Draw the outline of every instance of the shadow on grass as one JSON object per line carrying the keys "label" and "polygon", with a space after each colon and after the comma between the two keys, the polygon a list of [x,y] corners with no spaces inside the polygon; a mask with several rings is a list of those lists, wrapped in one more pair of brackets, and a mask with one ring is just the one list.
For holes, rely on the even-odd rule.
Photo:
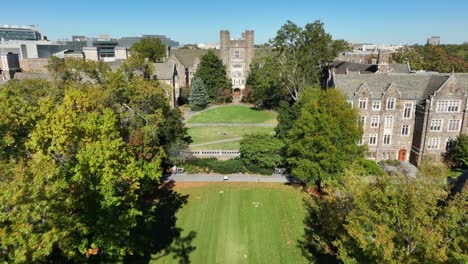
{"label": "shadow on grass", "polygon": [[311,263],[329,263],[331,264],[340,263],[334,255],[330,254],[325,254],[323,248],[322,250],[319,248],[321,244],[318,240],[318,236],[322,236],[321,232],[322,228],[319,223],[318,218],[319,216],[316,212],[316,208],[313,208],[309,201],[308,202],[305,198],[303,203],[306,210],[306,215],[304,221],[304,233],[303,238],[298,241],[298,246],[301,250],[304,257]]}
{"label": "shadow on grass", "polygon": [[182,229],[176,226],[177,219],[176,214],[187,202],[189,195],[182,195],[174,190],[174,181],[165,182],[160,188],[146,192],[146,197],[140,198],[148,201],[146,207],[141,209],[151,211],[152,217],[141,218],[132,233],[132,237],[134,241],[135,251],[140,254],[128,255],[125,259],[125,263],[149,263],[152,259],[152,255],[164,252],[163,256],[169,254],[173,253],[175,259],[179,259],[179,263],[190,263],[189,259],[189,255],[195,248],[192,243],[197,234],[192,231],[186,237],[181,237]]}

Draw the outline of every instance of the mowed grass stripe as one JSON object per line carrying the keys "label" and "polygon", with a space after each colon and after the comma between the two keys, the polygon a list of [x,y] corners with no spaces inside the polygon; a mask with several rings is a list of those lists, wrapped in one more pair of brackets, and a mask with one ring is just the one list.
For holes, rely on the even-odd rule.
{"label": "mowed grass stripe", "polygon": [[276,124],[276,119],[277,113],[272,111],[265,111],[255,110],[248,106],[236,105],[228,105],[207,110],[200,113],[194,116],[188,120],[188,123],[240,123],[251,124],[255,123],[272,124]]}
{"label": "mowed grass stripe", "polygon": [[[189,194],[189,203],[178,213],[178,226],[184,229],[184,235],[191,231],[196,231],[197,235],[192,244],[197,248],[190,256],[191,263],[306,263],[297,245],[297,241],[302,237],[304,210],[302,206],[302,194],[297,189],[279,184],[237,183],[210,183],[188,187],[177,187],[183,194]],[[178,263],[172,257],[167,256],[153,263]],[[219,190],[225,192],[220,194]]]}

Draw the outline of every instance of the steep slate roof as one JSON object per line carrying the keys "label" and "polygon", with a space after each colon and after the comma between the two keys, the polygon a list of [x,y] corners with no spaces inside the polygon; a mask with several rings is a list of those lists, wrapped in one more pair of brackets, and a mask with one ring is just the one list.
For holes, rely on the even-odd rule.
{"label": "steep slate roof", "polygon": [[[374,99],[379,99],[391,84],[394,83],[397,89],[400,91],[402,98],[420,100],[426,98],[438,89],[449,78],[450,74],[397,74],[389,73],[387,74],[376,74],[350,75],[338,74],[334,75],[333,80],[334,86],[345,94],[350,99],[352,99],[357,90],[364,84],[366,84],[372,94]],[[463,88],[468,91],[468,74],[455,74],[455,76]]]}
{"label": "steep slate roof", "polygon": [[[335,74],[346,74],[346,71],[353,73],[358,72],[361,74],[372,74],[378,71],[378,64],[370,64],[350,62],[345,61],[335,60],[332,65],[335,70]],[[406,73],[406,74],[410,73],[410,67],[406,64],[389,64],[389,72],[392,73]]]}
{"label": "steep slate roof", "polygon": [[161,80],[172,80],[173,78],[174,64],[170,62],[165,62],[167,63],[154,63],[154,72],[158,79]]}
{"label": "steep slate roof", "polygon": [[[196,58],[200,58],[204,55],[210,51],[207,49],[171,49],[171,54],[175,56],[179,61],[179,62],[185,66],[191,66],[193,65]],[[219,58],[219,50],[216,50],[212,49],[212,50]]]}

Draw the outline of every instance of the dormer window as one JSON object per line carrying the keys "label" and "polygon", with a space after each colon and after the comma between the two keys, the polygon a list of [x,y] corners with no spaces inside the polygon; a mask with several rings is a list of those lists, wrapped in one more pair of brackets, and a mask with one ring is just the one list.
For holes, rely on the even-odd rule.
{"label": "dormer window", "polygon": [[360,98],[359,101],[359,108],[362,110],[366,110],[367,108],[367,98]]}

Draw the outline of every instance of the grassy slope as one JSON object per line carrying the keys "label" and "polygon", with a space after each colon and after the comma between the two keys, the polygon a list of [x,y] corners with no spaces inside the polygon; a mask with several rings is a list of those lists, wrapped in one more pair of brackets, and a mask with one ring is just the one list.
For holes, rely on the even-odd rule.
{"label": "grassy slope", "polygon": [[[178,226],[184,229],[184,232],[195,231],[197,235],[193,243],[196,248],[190,256],[191,263],[306,263],[297,245],[297,240],[301,238],[303,231],[304,208],[302,206],[302,196],[299,191],[291,187],[279,184],[237,183],[197,183],[188,183],[178,185],[177,190],[185,194],[189,194],[189,202],[178,214]],[[151,263],[178,263],[170,256],[166,256]],[[255,201],[259,203],[258,207],[254,206]]]}
{"label": "grassy slope", "polygon": [[212,144],[202,146],[192,147],[193,150],[239,150],[240,148],[240,140],[235,140],[237,141],[231,141],[222,143]]}
{"label": "grassy slope", "polygon": [[254,110],[247,106],[233,105],[215,108],[208,110],[192,117],[188,122],[191,123],[268,123],[272,124],[276,123],[276,119],[277,113],[270,111],[260,111]]}
{"label": "grassy slope", "polygon": [[192,144],[197,144],[215,141],[220,140],[229,139],[238,137],[242,137],[244,135],[249,133],[262,132],[269,133],[274,131],[274,127],[229,127],[218,126],[214,127],[192,127],[188,129],[189,134],[192,138],[193,142]]}

